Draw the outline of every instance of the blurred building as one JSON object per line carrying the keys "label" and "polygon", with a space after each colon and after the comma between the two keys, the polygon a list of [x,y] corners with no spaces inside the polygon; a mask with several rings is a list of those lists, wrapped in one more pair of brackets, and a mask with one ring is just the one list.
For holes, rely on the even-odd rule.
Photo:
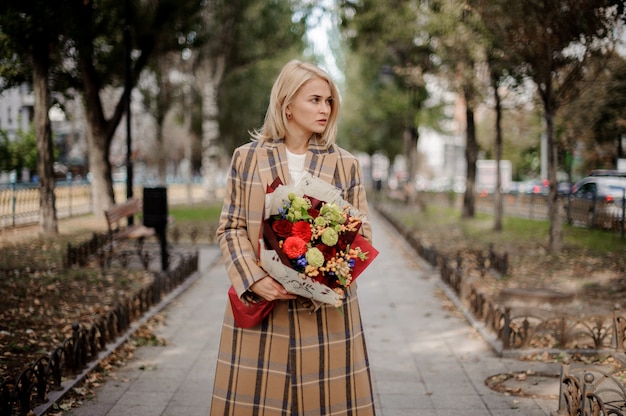
{"label": "blurred building", "polygon": [[[4,132],[10,141],[14,141],[19,131],[29,131],[34,115],[34,96],[30,84],[25,83],[18,87],[8,89],[0,93],[0,131]],[[29,172],[0,172],[0,183],[8,183],[14,180],[29,180]]]}
{"label": "blurred building", "polygon": [[34,97],[32,89],[29,84],[25,83],[18,87],[12,88],[0,93],[0,130],[4,130],[10,139],[14,140],[18,131],[28,131],[34,115]]}
{"label": "blurred building", "polygon": [[[49,112],[54,143],[58,153],[54,168],[58,179],[65,179],[68,172],[72,173],[74,178],[84,178],[86,171],[86,145],[82,107],[78,101],[64,102],[65,111],[54,105]],[[30,84],[25,83],[17,87],[8,89],[0,93],[0,130],[4,132],[10,141],[14,141],[19,138],[20,132],[31,132],[34,115],[34,108],[35,98]],[[21,182],[28,182],[34,179],[30,175],[35,173],[26,170],[22,172],[0,172],[0,183],[7,183],[15,179]],[[68,112],[74,116],[70,121],[66,116]]]}

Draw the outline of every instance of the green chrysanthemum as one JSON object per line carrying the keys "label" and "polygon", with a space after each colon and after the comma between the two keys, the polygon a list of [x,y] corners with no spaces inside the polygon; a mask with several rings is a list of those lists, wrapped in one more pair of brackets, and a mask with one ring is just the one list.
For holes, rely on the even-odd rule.
{"label": "green chrysanthemum", "polygon": [[324,204],[320,211],[320,215],[324,217],[328,222],[333,223],[337,223],[342,224],[346,221],[341,209],[334,203],[330,204]]}
{"label": "green chrysanthemum", "polygon": [[324,256],[322,252],[317,248],[313,247],[308,249],[305,255],[308,264],[314,267],[321,267],[324,263]]}
{"label": "green chrysanthemum", "polygon": [[314,223],[315,226],[325,227],[327,224],[327,223],[324,217],[320,216],[319,216],[315,218]]}
{"label": "green chrysanthemum", "polygon": [[337,244],[339,235],[338,235],[337,231],[331,228],[326,228],[328,229],[325,229],[321,236],[321,239],[324,244],[330,247],[331,247]]}
{"label": "green chrysanthemum", "polygon": [[308,211],[311,207],[310,200],[303,197],[299,197],[292,193],[288,195],[290,202],[290,207],[286,217],[287,220],[294,222],[301,220],[306,220],[310,218]]}

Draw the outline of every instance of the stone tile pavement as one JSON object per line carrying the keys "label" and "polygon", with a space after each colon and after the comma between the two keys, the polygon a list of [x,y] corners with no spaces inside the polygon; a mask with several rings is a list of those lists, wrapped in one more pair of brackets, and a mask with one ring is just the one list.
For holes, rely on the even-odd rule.
{"label": "stone tile pavement", "polygon": [[[491,376],[529,370],[538,373],[558,374],[559,369],[555,364],[536,362],[522,362],[514,359],[496,357],[488,344],[446,297],[440,286],[438,274],[424,262],[417,258],[408,246],[381,217],[373,214],[374,244],[381,254],[357,280],[377,403],[377,414],[384,416],[468,416],[549,415],[557,410],[558,383],[556,378],[536,381],[533,388],[542,398],[521,398],[493,391],[484,383]],[[167,340],[167,345],[160,347],[140,347],[135,353],[135,358],[98,388],[95,399],[65,413],[70,416],[208,416],[220,330],[228,286],[228,280],[217,247],[200,248],[200,268],[191,286],[167,306],[165,323],[156,333]]]}

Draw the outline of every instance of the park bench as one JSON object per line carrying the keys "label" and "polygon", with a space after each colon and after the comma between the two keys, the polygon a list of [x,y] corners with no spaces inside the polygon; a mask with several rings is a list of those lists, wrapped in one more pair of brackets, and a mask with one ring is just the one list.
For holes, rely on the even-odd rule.
{"label": "park bench", "polygon": [[147,227],[142,224],[128,224],[128,218],[133,217],[142,211],[142,200],[132,198],[123,203],[117,204],[105,211],[105,215],[107,223],[110,243],[106,255],[106,264],[109,265],[113,257],[115,250],[119,243],[129,240],[136,242],[136,252],[142,260],[144,259],[143,246],[145,238],[155,236],[156,232],[154,228]]}

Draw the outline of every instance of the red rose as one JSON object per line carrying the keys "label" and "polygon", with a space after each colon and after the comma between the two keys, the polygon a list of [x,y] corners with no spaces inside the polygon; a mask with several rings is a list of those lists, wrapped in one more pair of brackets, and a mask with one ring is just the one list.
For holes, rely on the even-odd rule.
{"label": "red rose", "polygon": [[311,217],[316,218],[319,216],[319,210],[315,208],[309,208],[307,212]]}
{"label": "red rose", "polygon": [[325,261],[327,261],[332,258],[336,256],[336,248],[327,246],[324,244],[319,244],[315,246],[323,253]]}
{"label": "red rose", "polygon": [[319,274],[315,276],[310,276],[311,279],[320,283],[325,284],[325,278],[323,274]]}
{"label": "red rose", "polygon": [[345,231],[347,232],[340,233],[340,239],[339,237],[340,242],[344,247],[348,244],[352,243],[356,237],[358,233],[357,231]]}
{"label": "red rose", "polygon": [[311,225],[306,221],[298,221],[293,224],[292,231],[292,235],[301,239],[306,242],[310,241],[312,234]]}
{"label": "red rose", "polygon": [[344,251],[346,250],[349,243],[349,242],[344,239],[342,239],[340,238],[336,246],[337,248],[338,246],[339,250]]}
{"label": "red rose", "polygon": [[285,219],[280,219],[272,222],[272,228],[278,237],[285,238],[291,236],[293,224],[289,221]]}
{"label": "red rose", "polygon": [[305,254],[307,249],[306,242],[300,238],[291,236],[286,238],[283,244],[282,248],[283,252],[287,255],[287,257],[291,259],[295,259],[300,256]]}

